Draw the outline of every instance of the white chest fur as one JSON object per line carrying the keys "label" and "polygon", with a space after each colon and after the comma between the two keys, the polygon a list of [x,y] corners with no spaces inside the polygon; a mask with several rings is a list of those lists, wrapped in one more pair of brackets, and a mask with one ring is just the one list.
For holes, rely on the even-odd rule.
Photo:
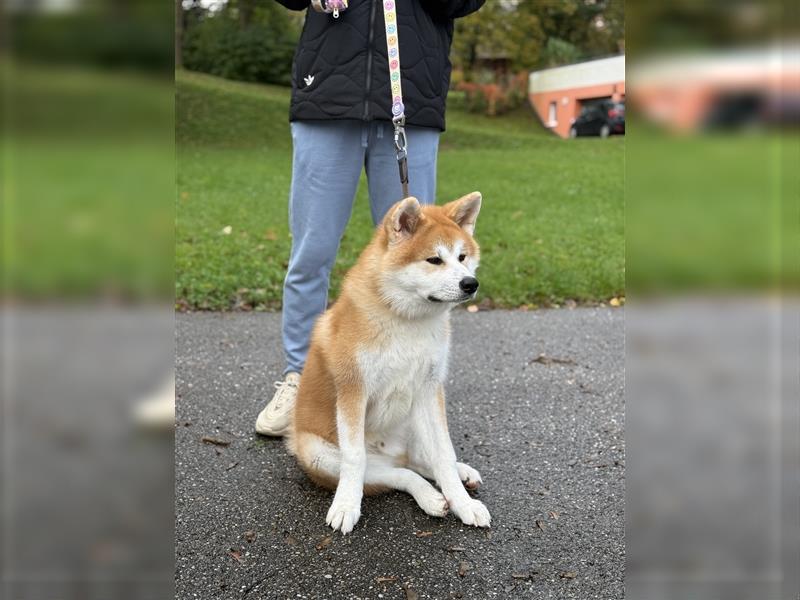
{"label": "white chest fur", "polygon": [[368,397],[366,430],[373,432],[381,432],[393,427],[409,413],[413,402],[424,394],[431,394],[437,384],[443,382],[446,374],[449,345],[449,323],[446,314],[438,318],[419,322],[413,321],[393,322],[383,329],[375,342],[358,354],[358,361]]}

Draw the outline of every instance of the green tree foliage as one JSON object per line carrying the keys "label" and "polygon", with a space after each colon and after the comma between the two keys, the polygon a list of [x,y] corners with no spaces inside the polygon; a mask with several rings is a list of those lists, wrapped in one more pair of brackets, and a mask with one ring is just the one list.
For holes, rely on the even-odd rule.
{"label": "green tree foliage", "polygon": [[292,59],[299,32],[295,20],[291,19],[286,10],[275,2],[258,2],[254,0],[231,0],[215,12],[208,12],[195,3],[184,6],[183,65],[188,69],[236,80],[289,85],[291,78]]}
{"label": "green tree foliage", "polygon": [[[711,48],[742,47],[753,45],[763,45],[764,41],[773,38],[789,21],[790,15],[797,16],[797,3],[783,2],[749,2],[741,0],[731,0],[727,2],[699,2],[695,0],[673,0],[669,2],[654,2],[650,0],[629,0],[629,33],[628,46],[639,55],[649,52],[681,51]],[[793,14],[790,10],[790,6],[795,6]]]}
{"label": "green tree foliage", "polygon": [[456,32],[451,58],[456,68],[463,70],[465,78],[472,79],[482,57],[506,59],[512,72],[567,64],[579,60],[621,52],[624,48],[624,13],[623,0],[489,0],[480,11],[456,22]]}
{"label": "green tree foliage", "polygon": [[172,74],[172,6],[168,3],[146,2],[109,3],[92,3],[75,11],[46,11],[18,10],[4,14],[7,21],[5,29],[10,34],[4,40],[13,56],[21,60],[63,65],[90,65],[101,68],[142,71],[167,76]]}
{"label": "green tree foliage", "polygon": [[[624,0],[488,0],[479,12],[457,20],[451,58],[458,72],[455,77],[487,84],[496,78],[491,65],[504,64],[511,73],[566,64],[580,60],[617,53],[624,49]],[[182,11],[182,60],[186,68],[238,80],[285,84],[290,82],[292,56],[302,23],[303,13],[288,11],[272,0],[229,0],[217,4],[211,11],[197,0],[180,0]]]}
{"label": "green tree foliage", "polygon": [[573,63],[581,58],[581,52],[578,47],[568,42],[556,37],[552,37],[547,40],[546,45],[542,54],[542,66],[547,67],[556,67],[562,65]]}

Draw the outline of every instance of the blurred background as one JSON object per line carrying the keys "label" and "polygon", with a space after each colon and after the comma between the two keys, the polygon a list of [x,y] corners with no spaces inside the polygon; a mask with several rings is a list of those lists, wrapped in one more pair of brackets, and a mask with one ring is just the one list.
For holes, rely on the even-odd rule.
{"label": "blurred background", "polygon": [[173,435],[147,431],[134,421],[135,407],[168,384],[173,365],[173,320],[172,299],[174,229],[173,6],[154,2],[20,1],[2,3],[2,207],[1,402],[2,598],[12,600],[71,598],[167,598],[173,596]]}
{"label": "blurred background", "polygon": [[716,599],[797,598],[800,557],[800,494],[798,316],[800,113],[800,50],[795,3],[745,0],[726,2],[704,1],[660,3],[631,1],[626,4],[629,98],[626,162],[626,338],[627,546],[626,597],[636,599]]}

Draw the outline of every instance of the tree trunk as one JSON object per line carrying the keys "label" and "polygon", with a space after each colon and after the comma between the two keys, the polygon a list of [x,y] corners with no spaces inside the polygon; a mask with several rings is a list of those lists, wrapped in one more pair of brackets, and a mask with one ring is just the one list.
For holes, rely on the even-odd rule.
{"label": "tree trunk", "polygon": [[247,28],[252,22],[255,8],[253,0],[239,0],[238,4],[239,12],[239,17],[240,27],[243,29]]}
{"label": "tree trunk", "polygon": [[182,0],[174,0],[175,8],[175,24],[174,47],[175,68],[178,69],[182,67],[182,53],[183,23],[183,17]]}

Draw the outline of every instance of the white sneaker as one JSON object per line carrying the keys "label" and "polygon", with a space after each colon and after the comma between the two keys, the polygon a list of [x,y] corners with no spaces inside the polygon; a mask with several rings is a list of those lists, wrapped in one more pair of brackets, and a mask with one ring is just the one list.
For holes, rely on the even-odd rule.
{"label": "white sneaker", "polygon": [[291,421],[300,379],[300,374],[291,372],[286,374],[285,379],[274,383],[276,391],[272,399],[258,416],[255,426],[256,432],[263,435],[276,436],[283,436],[288,431]]}
{"label": "white sneaker", "polygon": [[173,372],[169,378],[159,390],[151,396],[139,400],[133,409],[133,419],[140,428],[162,431],[174,431],[175,421],[175,377]]}

